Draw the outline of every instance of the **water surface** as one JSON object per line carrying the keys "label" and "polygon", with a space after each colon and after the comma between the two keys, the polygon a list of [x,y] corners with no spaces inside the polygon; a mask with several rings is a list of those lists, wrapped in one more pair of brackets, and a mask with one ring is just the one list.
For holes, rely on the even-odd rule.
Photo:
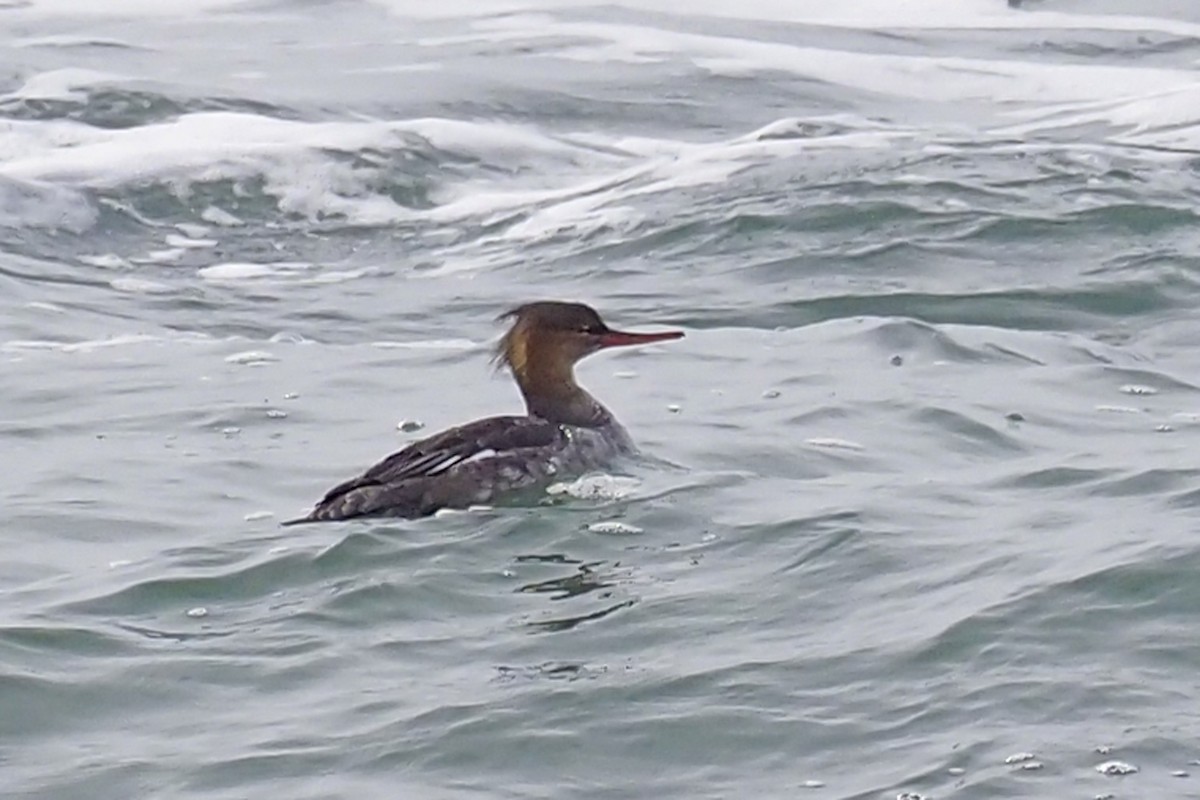
{"label": "water surface", "polygon": [[[7,796],[26,798],[284,798],[1173,797],[1197,796],[1197,671],[1200,367],[1195,311],[1200,295],[1200,9],[1187,2],[848,2],[638,2],[203,2],[183,12],[152,2],[34,0],[0,6],[4,69],[0,81],[0,505],[0,754]],[[531,504],[427,519],[279,528],[330,486],[427,431],[520,407],[517,391],[487,365],[497,314],[520,301],[552,297],[590,301],[614,324],[683,327],[686,340],[588,359],[579,378],[621,417],[650,459]]]}

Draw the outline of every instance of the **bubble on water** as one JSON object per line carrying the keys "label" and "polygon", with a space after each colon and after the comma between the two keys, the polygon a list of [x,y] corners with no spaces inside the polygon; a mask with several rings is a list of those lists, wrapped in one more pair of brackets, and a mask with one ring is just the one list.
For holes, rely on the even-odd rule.
{"label": "bubble on water", "polygon": [[405,419],[398,422],[396,426],[398,430],[408,433],[414,432],[420,430],[425,427],[424,423],[418,420],[412,419]]}
{"label": "bubble on water", "polygon": [[273,419],[280,419],[285,418],[289,415],[285,411],[278,409],[270,409],[266,411],[266,417]]}
{"label": "bubble on water", "polygon": [[131,560],[125,559],[119,559],[108,562],[108,568],[113,569],[118,568],[130,565],[133,563]]}
{"label": "bubble on water", "polygon": [[621,370],[613,373],[614,377],[624,379],[630,379],[638,377],[638,373],[636,371],[628,370]]}
{"label": "bubble on water", "polygon": [[610,535],[635,535],[643,533],[643,529],[633,525],[617,521],[601,521],[590,524],[587,529],[591,532]]}
{"label": "bubble on water", "polygon": [[1155,432],[1163,433],[1172,432],[1175,430],[1174,427],[1168,424],[1160,424],[1155,427]]}
{"label": "bubble on water", "polygon": [[1099,773],[1112,776],[1119,776],[1137,773],[1140,769],[1131,763],[1114,760],[1101,763],[1094,768]]}
{"label": "bubble on water", "polygon": [[1027,771],[1035,771],[1043,769],[1044,766],[1042,762],[1033,761],[1023,763],[1019,767],[1019,769]]}
{"label": "bubble on water", "polygon": [[1019,752],[1009,756],[1004,759],[1004,763],[1008,765],[1013,765],[1034,760],[1036,758],[1035,754],[1028,752]]}
{"label": "bubble on water", "polygon": [[284,399],[289,400],[293,400],[299,398],[299,394],[295,392],[288,392],[283,395]]}
{"label": "bubble on water", "polygon": [[275,515],[273,512],[266,510],[260,510],[244,515],[244,521],[256,521],[271,518]]}
{"label": "bubble on water", "polygon": [[1181,778],[1185,778],[1190,776],[1189,772],[1185,770],[1175,770],[1171,772],[1171,777]]}
{"label": "bubble on water", "polygon": [[251,350],[232,354],[224,358],[225,363],[244,365],[259,365],[267,363],[280,361],[278,357],[267,351],[255,350]]}
{"label": "bubble on water", "polygon": [[221,429],[221,433],[225,435],[230,437],[239,435],[241,431],[240,427],[233,426],[229,426]]}
{"label": "bubble on water", "polygon": [[1158,393],[1158,390],[1149,386],[1132,384],[1128,384],[1120,387],[1122,393],[1133,395],[1153,395]]}
{"label": "bubble on water", "polygon": [[1112,749],[1112,745],[1100,745],[1094,748],[1095,752],[1102,755],[1107,755],[1111,753]]}
{"label": "bubble on water", "polygon": [[948,774],[955,776],[960,776],[965,774],[966,770],[960,767],[952,767],[947,769]]}
{"label": "bubble on water", "polygon": [[667,410],[671,413],[679,413],[682,407],[678,404],[673,403],[666,406]]}
{"label": "bubble on water", "polygon": [[802,787],[808,789],[812,789],[821,788],[825,786],[825,782],[818,780],[807,780],[803,782]]}
{"label": "bubble on water", "polygon": [[761,397],[764,399],[775,399],[781,396],[781,392],[776,389],[770,389],[763,392]]}
{"label": "bubble on water", "polygon": [[921,794],[914,792],[901,792],[896,796],[896,800],[932,800],[931,796]]}
{"label": "bubble on water", "polygon": [[195,607],[187,610],[186,615],[192,618],[202,618],[207,616],[209,612],[205,607]]}

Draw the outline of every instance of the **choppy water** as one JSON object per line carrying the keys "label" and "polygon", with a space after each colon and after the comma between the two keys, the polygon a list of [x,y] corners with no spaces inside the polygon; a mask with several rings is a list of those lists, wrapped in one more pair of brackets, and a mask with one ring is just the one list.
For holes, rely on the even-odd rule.
{"label": "choppy water", "polygon": [[[1200,6],[1190,2],[938,0],[742,1],[657,2],[203,2],[33,0],[0,5],[0,455],[0,780],[5,798],[589,798],[1200,797],[1197,690],[1200,545]],[[494,315],[521,299],[586,299],[622,326],[661,322],[688,330],[683,342],[589,359],[580,379],[613,408],[660,466],[596,477],[546,506],[403,520],[279,529],[329,487],[414,437],[396,424],[417,419],[431,429],[519,407],[516,391],[486,368]],[[1112,761],[1139,768],[1126,776],[1102,774]]]}

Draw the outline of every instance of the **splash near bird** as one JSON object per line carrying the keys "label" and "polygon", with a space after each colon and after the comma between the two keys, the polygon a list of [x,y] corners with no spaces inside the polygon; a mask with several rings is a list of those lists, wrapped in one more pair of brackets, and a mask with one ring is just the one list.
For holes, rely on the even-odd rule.
{"label": "splash near bird", "polygon": [[500,316],[512,324],[497,346],[496,363],[509,368],[523,396],[527,415],[488,417],[450,429],[414,443],[380,461],[359,476],[333,487],[306,516],[283,523],[287,525],[308,522],[343,520],[362,516],[422,517],[444,508],[461,508],[493,502],[508,493],[545,487],[554,481],[609,467],[619,456],[636,452],[631,438],[612,413],[576,383],[573,365],[584,357],[603,349],[681,339],[683,332],[630,333],[610,329],[592,307],[577,303],[543,301],[524,304]]}

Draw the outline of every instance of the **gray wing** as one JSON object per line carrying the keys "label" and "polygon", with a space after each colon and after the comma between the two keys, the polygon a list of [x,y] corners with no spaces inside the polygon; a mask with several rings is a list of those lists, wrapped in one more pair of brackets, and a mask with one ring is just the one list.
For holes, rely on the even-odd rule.
{"label": "gray wing", "polygon": [[[287,523],[342,518],[367,512],[348,513],[355,504],[348,495],[362,489],[397,486],[404,483],[439,476],[458,465],[476,458],[504,455],[519,449],[550,446],[564,436],[558,424],[534,417],[514,416],[501,416],[483,419],[445,431],[414,443],[380,461],[359,476],[337,485],[326,494],[307,517]],[[334,510],[344,506],[347,513],[340,513]],[[359,497],[367,493],[358,492]]]}

